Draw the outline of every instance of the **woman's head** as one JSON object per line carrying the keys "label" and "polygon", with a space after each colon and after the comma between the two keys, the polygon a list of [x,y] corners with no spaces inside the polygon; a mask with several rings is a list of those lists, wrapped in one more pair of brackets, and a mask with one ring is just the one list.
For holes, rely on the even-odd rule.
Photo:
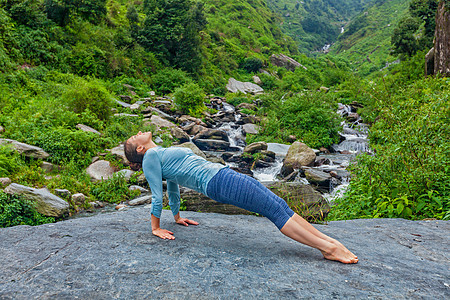
{"label": "woman's head", "polygon": [[148,132],[142,133],[140,130],[137,134],[129,138],[126,142],[124,146],[124,151],[126,157],[130,163],[130,167],[134,170],[138,170],[141,168],[144,155],[146,151],[154,146],[152,139],[152,133]]}

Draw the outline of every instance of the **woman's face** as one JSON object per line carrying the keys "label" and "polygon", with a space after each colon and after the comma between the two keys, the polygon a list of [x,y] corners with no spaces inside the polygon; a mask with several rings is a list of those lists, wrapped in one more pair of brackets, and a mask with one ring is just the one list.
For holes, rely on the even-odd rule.
{"label": "woman's face", "polygon": [[137,146],[145,146],[150,142],[152,141],[152,133],[150,132],[144,132],[139,131],[137,134],[129,138],[128,141],[129,142]]}

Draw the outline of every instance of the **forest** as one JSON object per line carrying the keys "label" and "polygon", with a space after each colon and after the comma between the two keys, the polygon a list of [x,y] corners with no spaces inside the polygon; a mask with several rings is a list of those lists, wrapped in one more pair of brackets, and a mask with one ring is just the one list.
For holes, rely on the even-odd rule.
{"label": "forest", "polygon": [[[0,143],[0,177],[22,185],[50,190],[66,189],[73,193],[83,193],[87,198],[81,203],[69,202],[71,214],[89,208],[93,201],[119,203],[137,196],[127,188],[138,181],[139,172],[127,180],[119,175],[100,182],[92,182],[85,171],[95,157],[118,145],[139,130],[153,131],[166,147],[178,142],[175,137],[146,123],[143,116],[131,119],[125,115],[130,111],[116,103],[124,94],[131,105],[154,95],[174,100],[172,110],[204,120],[216,111],[204,105],[205,97],[219,96],[234,105],[245,103],[257,105],[245,112],[259,119],[260,133],[246,135],[247,144],[258,141],[287,143],[293,135],[312,148],[328,148],[338,142],[342,118],[335,113],[339,104],[360,103],[358,113],[370,127],[369,137],[372,154],[360,154],[350,168],[352,176],[348,190],[332,207],[328,220],[364,218],[450,219],[449,74],[425,72],[425,57],[433,45],[436,27],[435,16],[440,4],[448,20],[450,3],[446,0],[371,0],[321,1],[266,0],[134,0],[0,0],[0,137],[40,147],[51,156],[46,160],[55,167],[49,175],[41,166],[43,160],[26,157],[9,145]],[[54,222],[56,218],[40,215],[30,200],[0,191],[0,227],[24,224],[33,225]],[[230,77],[245,82],[252,81],[256,74],[265,93],[257,95],[230,92],[225,88]],[[270,56],[281,53],[293,58],[304,67],[291,70],[272,64]],[[122,167],[117,157],[107,153],[104,158],[118,168]],[[79,130],[76,124],[84,124],[97,130],[101,135]],[[325,44],[331,45],[327,54],[320,50]]]}

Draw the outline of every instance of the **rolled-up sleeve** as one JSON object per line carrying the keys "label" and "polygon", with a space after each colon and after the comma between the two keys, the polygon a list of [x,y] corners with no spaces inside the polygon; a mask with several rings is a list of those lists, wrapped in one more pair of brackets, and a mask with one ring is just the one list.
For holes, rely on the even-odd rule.
{"label": "rolled-up sleeve", "polygon": [[167,190],[169,201],[169,205],[174,216],[179,212],[180,206],[180,193],[178,184],[172,181],[167,180]]}
{"label": "rolled-up sleeve", "polygon": [[160,219],[163,206],[163,192],[162,175],[161,162],[156,152],[148,150],[152,152],[148,153],[149,157],[145,159],[145,163],[143,165],[143,170],[146,178],[150,187],[152,194],[151,210],[151,214]]}

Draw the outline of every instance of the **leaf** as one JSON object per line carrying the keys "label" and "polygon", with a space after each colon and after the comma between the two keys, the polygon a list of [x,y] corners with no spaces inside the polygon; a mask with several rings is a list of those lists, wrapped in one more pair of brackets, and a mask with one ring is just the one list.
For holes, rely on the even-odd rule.
{"label": "leaf", "polygon": [[400,215],[404,209],[404,207],[403,203],[399,203],[397,206],[397,214],[398,214]]}

